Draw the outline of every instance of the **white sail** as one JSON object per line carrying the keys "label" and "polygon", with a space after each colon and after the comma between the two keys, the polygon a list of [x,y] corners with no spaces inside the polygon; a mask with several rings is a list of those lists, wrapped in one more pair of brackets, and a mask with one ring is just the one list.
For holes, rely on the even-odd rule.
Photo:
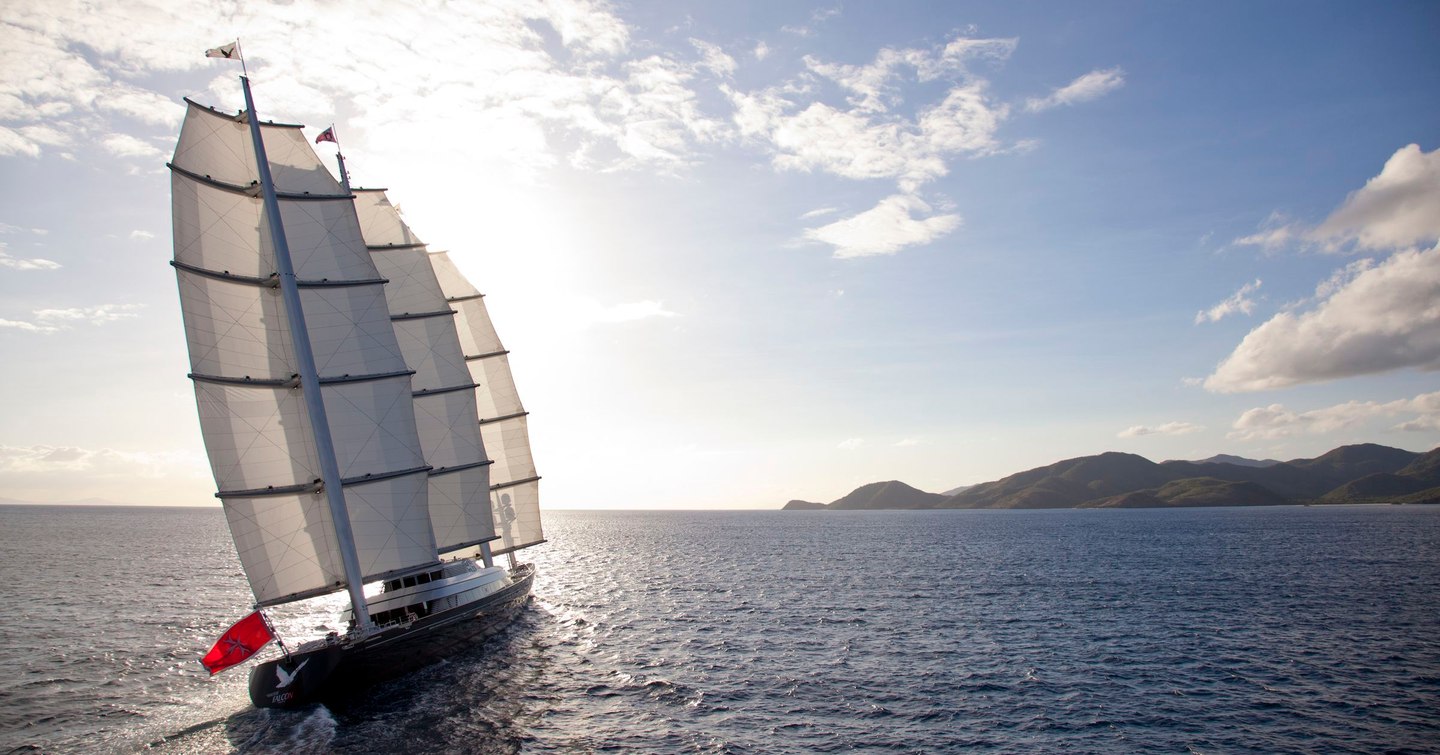
{"label": "white sail", "polygon": [[[313,430],[295,377],[298,372],[286,308],[275,282],[275,255],[247,121],[190,103],[172,165],[175,260],[203,437],[239,556],[258,603],[269,605],[342,589],[346,584],[335,524],[318,485],[321,476]],[[427,465],[419,443],[408,369],[385,303],[384,282],[364,245],[351,198],[322,165],[297,126],[264,125],[262,129],[330,427],[356,551],[364,579],[376,579],[438,560],[427,508]]]}
{"label": "white sail", "polygon": [[493,464],[490,473],[491,502],[499,542],[495,553],[504,553],[544,542],[539,505],[539,480],[530,449],[527,416],[517,392],[505,350],[490,320],[480,293],[458,269],[447,253],[441,252],[429,256],[443,292],[457,313],[457,327],[466,362],[474,382],[481,386],[477,398],[482,437]]}
{"label": "white sail", "polygon": [[441,553],[456,552],[496,538],[489,497],[490,467],[477,420],[476,387],[466,366],[456,329],[455,315],[440,288],[424,244],[412,234],[382,190],[354,190],[355,204],[363,235],[378,270],[389,282],[384,288],[400,347],[408,364],[415,372],[412,383],[419,435],[425,459],[432,468],[429,478],[429,511],[436,541]]}

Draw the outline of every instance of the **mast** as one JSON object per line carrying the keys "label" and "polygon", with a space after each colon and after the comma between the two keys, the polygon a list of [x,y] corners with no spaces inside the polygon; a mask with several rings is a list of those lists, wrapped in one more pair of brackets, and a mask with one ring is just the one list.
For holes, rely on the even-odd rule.
{"label": "mast", "polygon": [[266,213],[269,217],[280,287],[297,361],[297,367],[322,475],[322,484],[330,510],[357,628],[363,633],[373,630],[363,591],[363,575],[356,550],[340,474],[308,331],[305,322],[296,278],[281,218],[278,201],[247,76],[241,76],[241,80]]}

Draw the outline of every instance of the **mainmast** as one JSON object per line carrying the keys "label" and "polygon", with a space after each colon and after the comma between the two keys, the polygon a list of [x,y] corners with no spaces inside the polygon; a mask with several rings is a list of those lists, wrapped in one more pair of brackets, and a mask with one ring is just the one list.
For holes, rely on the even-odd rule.
{"label": "mainmast", "polygon": [[329,506],[357,628],[363,633],[373,628],[363,591],[363,575],[357,554],[329,423],[324,406],[319,377],[300,299],[298,286],[282,221],[277,197],[247,76],[241,76],[250,133],[252,138],[266,215],[269,221],[279,282],[297,362],[298,376],[311,426],[322,477],[321,483]]}

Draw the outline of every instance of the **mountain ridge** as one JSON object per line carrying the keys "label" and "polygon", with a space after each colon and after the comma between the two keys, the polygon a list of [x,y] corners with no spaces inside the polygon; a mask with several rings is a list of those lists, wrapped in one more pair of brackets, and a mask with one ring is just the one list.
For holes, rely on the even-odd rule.
{"label": "mountain ridge", "polygon": [[1246,459],[1222,454],[1205,460],[1153,462],[1139,455],[1113,451],[1065,460],[1019,472],[994,481],[954,489],[950,495],[925,492],[895,480],[867,484],[828,504],[795,500],[784,505],[783,510],[813,510],[1101,508],[1163,507],[1313,503],[1440,502],[1440,447],[1421,453],[1369,443],[1340,446],[1314,458],[1283,461]]}

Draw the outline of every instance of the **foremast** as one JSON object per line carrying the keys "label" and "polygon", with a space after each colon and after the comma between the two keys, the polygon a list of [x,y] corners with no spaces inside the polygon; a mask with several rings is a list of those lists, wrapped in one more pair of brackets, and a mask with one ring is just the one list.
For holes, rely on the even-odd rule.
{"label": "foremast", "polygon": [[363,591],[363,574],[360,566],[333,441],[319,381],[319,376],[300,298],[298,285],[274,185],[248,78],[241,75],[247,117],[266,214],[270,217],[269,226],[279,286],[288,316],[287,320],[298,369],[298,376],[311,426],[317,459],[321,469],[321,483],[329,508],[358,633],[369,633],[373,628]]}

